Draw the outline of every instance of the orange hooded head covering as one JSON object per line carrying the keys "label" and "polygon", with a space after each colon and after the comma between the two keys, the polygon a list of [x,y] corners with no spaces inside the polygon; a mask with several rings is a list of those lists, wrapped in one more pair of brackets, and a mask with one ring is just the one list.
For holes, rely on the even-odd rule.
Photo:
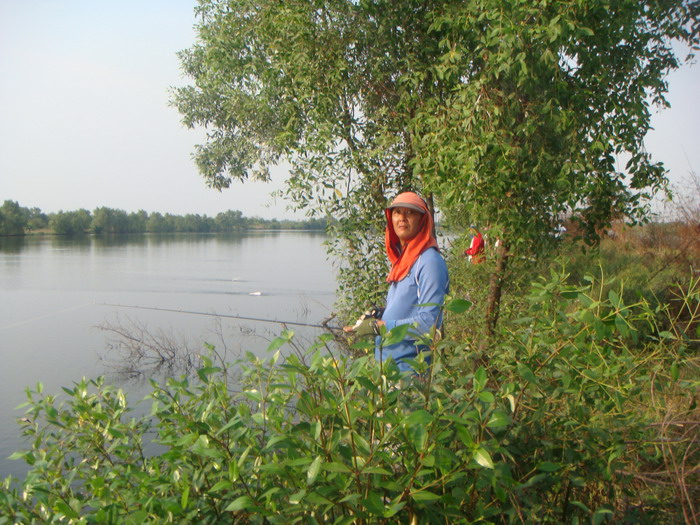
{"label": "orange hooded head covering", "polygon": [[[433,218],[425,201],[414,192],[405,192],[398,195],[385,210],[387,225],[385,233],[385,245],[388,258],[392,265],[387,281],[392,282],[401,281],[408,273],[422,252],[432,247],[439,248],[433,233]],[[401,251],[401,243],[394,229],[392,221],[392,208],[403,207],[420,211],[423,215],[420,229],[417,235],[407,243],[405,250]]]}

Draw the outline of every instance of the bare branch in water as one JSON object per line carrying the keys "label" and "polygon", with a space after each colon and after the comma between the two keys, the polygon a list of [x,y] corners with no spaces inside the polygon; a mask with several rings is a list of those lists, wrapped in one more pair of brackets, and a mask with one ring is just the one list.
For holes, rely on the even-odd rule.
{"label": "bare branch in water", "polygon": [[178,336],[159,328],[153,331],[143,322],[127,317],[124,323],[118,316],[115,322],[105,322],[97,327],[101,330],[107,332],[106,355],[100,356],[118,375],[125,379],[134,379],[154,376],[160,374],[188,374],[202,365],[201,358],[202,343],[194,346],[183,334]]}
{"label": "bare branch in water", "polygon": [[[122,319],[118,314],[114,321],[105,321],[96,327],[107,333],[105,349],[100,358],[121,381],[137,381],[159,376],[169,376],[190,375],[203,366],[202,355],[214,360],[217,365],[229,371],[229,363],[245,354],[242,348],[253,349],[254,354],[266,355],[265,349],[274,338],[278,336],[281,329],[275,330],[265,327],[253,328],[248,324],[226,322],[220,317],[212,316],[212,325],[194,342],[183,333],[177,334],[171,329],[153,328],[143,321],[126,316]],[[298,333],[286,349],[303,359],[304,349],[314,342]],[[285,323],[280,323],[283,330],[288,328]],[[230,345],[233,340],[235,348],[231,349]]]}

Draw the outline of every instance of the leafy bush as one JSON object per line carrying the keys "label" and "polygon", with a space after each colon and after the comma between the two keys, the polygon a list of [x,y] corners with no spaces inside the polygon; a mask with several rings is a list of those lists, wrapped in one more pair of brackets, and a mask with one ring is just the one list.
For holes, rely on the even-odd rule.
{"label": "leafy bush", "polygon": [[[56,397],[30,391],[25,429],[32,448],[14,455],[30,464],[31,470],[23,482],[6,479],[0,497],[0,523],[32,522],[119,523],[523,523],[644,522],[678,521],[681,512],[693,513],[692,473],[675,477],[688,497],[656,490],[648,499],[648,470],[678,461],[698,463],[697,427],[686,427],[683,449],[675,449],[657,425],[660,407],[673,395],[673,406],[685,406],[684,421],[698,416],[688,401],[698,394],[697,360],[688,352],[689,334],[637,329],[654,321],[656,315],[644,302],[627,306],[614,290],[600,297],[601,282],[571,288],[563,273],[553,272],[550,278],[534,284],[528,298],[530,309],[514,328],[504,330],[489,359],[476,360],[468,343],[431,340],[434,365],[416,361],[417,376],[403,376],[393,364],[377,364],[369,355],[352,359],[336,353],[327,336],[303,353],[280,354],[294,335],[287,331],[270,344],[271,358],[249,357],[238,366],[242,377],[234,384],[227,369],[206,359],[196,378],[169,379],[165,385],[154,383],[149,416],[132,418],[124,394],[98,381],[83,381],[64,391],[69,398],[60,405]],[[457,300],[447,306],[454,318],[468,303]],[[386,334],[386,344],[405,335],[406,326]],[[159,450],[146,453],[152,432]],[[645,352],[632,351],[628,343],[636,340]],[[674,418],[664,417],[668,431]],[[688,304],[698,305],[697,292]]]}

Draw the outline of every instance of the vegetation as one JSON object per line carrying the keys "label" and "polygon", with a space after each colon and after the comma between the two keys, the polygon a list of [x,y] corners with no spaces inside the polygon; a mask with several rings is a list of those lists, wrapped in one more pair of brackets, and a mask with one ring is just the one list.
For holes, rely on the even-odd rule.
{"label": "vegetation", "polygon": [[[505,314],[488,353],[479,349],[479,322],[486,292],[477,285],[495,259],[491,245],[482,264],[468,264],[458,251],[450,259],[455,294],[472,300],[454,299],[446,305],[447,338],[425,337],[435,356],[433,366],[415,362],[420,377],[402,376],[392,364],[376,364],[365,344],[355,345],[348,354],[328,334],[307,350],[297,346],[291,331],[271,342],[269,358],[249,357],[229,365],[213,349],[188,356],[173,355],[199,367],[196,373],[152,384],[151,410],[137,418],[124,393],[101,380],[81,380],[58,396],[43,393],[40,385],[29,391],[25,417],[20,420],[29,447],[12,456],[29,464],[25,480],[5,479],[0,494],[0,522],[151,523],[199,522],[204,523],[597,523],[696,524],[700,519],[700,407],[700,285],[696,265],[700,252],[696,227],[700,200],[687,191],[673,221],[634,227],[615,225],[597,249],[583,252],[573,243],[552,263],[525,260],[508,268],[524,272],[508,280],[518,286],[503,304]],[[385,335],[385,345],[402,336],[405,326]]]}
{"label": "vegetation", "polygon": [[6,200],[0,208],[0,235],[23,235],[26,229],[42,229],[48,227],[48,217],[37,208],[28,209],[22,207],[15,201]]}
{"label": "vegetation", "polygon": [[[205,128],[208,140],[194,151],[197,164],[208,185],[225,189],[233,179],[268,179],[270,166],[283,161],[292,167],[287,194],[300,207],[338,218],[333,249],[346,263],[339,276],[342,295],[354,315],[383,296],[385,267],[381,233],[385,200],[403,189],[419,190],[461,230],[475,222],[502,240],[496,263],[492,268],[484,327],[487,336],[494,332],[510,259],[546,253],[562,220],[576,221],[581,235],[590,241],[616,217],[643,218],[648,197],[665,186],[665,171],[644,149],[643,140],[650,126],[651,104],[665,105],[666,74],[681,65],[672,45],[677,42],[693,46],[700,44],[699,3],[682,0],[659,2],[610,2],[606,0],[517,2],[436,0],[386,1],[279,2],[270,0],[201,0],[196,11],[198,42],[180,55],[183,68],[194,84],[173,90],[173,101],[187,126]],[[630,158],[623,170],[617,167],[620,154]]]}
{"label": "vegetation", "polygon": [[[210,186],[225,188],[233,178],[268,178],[268,166],[285,160],[293,167],[288,193],[302,209],[338,218],[334,249],[346,257],[339,293],[349,311],[383,296],[384,263],[381,252],[381,212],[387,196],[405,188],[423,191],[457,228],[475,220],[490,227],[485,263],[473,265],[461,256],[466,239],[456,238],[449,259],[453,299],[446,306],[446,336],[425,335],[434,363],[415,362],[417,376],[401,375],[392,363],[376,363],[364,343],[345,351],[330,334],[303,351],[287,331],[270,344],[270,357],[227,364],[211,348],[196,374],[153,383],[150,414],[135,418],[123,392],[95,379],[64,388],[64,399],[30,389],[23,427],[30,446],[14,455],[31,466],[26,480],[5,480],[0,496],[0,522],[151,523],[655,523],[698,523],[700,494],[700,282],[696,208],[672,221],[628,229],[620,224],[645,219],[646,198],[666,184],[664,171],[643,150],[651,103],[664,104],[665,74],[680,65],[670,46],[674,40],[698,46],[698,2],[574,2],[334,1],[317,4],[260,0],[199,0],[198,43],[180,57],[195,86],[175,90],[173,100],[189,125],[208,128],[208,142],[197,149],[196,162]],[[99,210],[49,218],[73,231],[171,227],[169,217]],[[204,230],[217,221],[190,215],[186,222]],[[383,335],[385,345],[405,335],[405,325]],[[233,212],[220,220],[232,229],[242,219]],[[616,168],[615,155],[631,156],[624,172]],[[563,240],[554,235],[563,220],[569,230]],[[595,248],[582,252],[578,237],[593,242]],[[16,216],[17,206],[7,205],[7,216]]]}
{"label": "vegetation", "polygon": [[234,210],[219,213],[214,217],[196,214],[181,216],[156,212],[150,214],[144,210],[128,213],[123,210],[100,207],[91,212],[84,209],[73,211],[60,211],[56,213],[44,214],[37,208],[30,209],[22,207],[16,202],[7,200],[0,209],[0,235],[23,235],[28,232],[39,231],[47,231],[60,235],[69,235],[89,233],[102,234],[147,233],[173,233],[177,232],[196,233],[222,233],[242,231],[253,229],[277,229],[326,230],[330,223],[325,219],[312,218],[302,221],[253,218],[244,217],[240,211]]}
{"label": "vegetation", "polygon": [[[414,364],[421,376],[402,376],[392,364],[376,364],[367,344],[356,344],[348,354],[329,333],[308,349],[298,347],[290,331],[270,343],[270,356],[226,364],[214,349],[170,357],[198,366],[196,373],[152,384],[151,410],[136,418],[124,392],[99,380],[77,382],[60,396],[42,393],[41,385],[27,392],[26,416],[20,420],[29,447],[13,456],[26,462],[30,470],[25,480],[5,479],[0,494],[0,522],[151,523],[571,523],[697,524],[700,519],[700,407],[700,283],[695,266],[700,257],[696,222],[677,221],[638,227],[615,226],[597,249],[582,253],[573,243],[562,257],[548,264],[523,261],[529,273],[509,279],[521,287],[504,302],[504,316],[489,352],[480,351],[478,324],[485,301],[475,281],[493,264],[493,247],[482,264],[469,264],[457,255],[450,258],[455,293],[473,300],[453,299],[446,306],[447,338],[425,337],[435,356],[432,368],[420,360]],[[677,215],[697,218],[700,202],[688,193]],[[385,345],[404,336],[405,326],[385,335]]]}
{"label": "vegetation", "polygon": [[[700,382],[697,353],[700,348],[700,282],[693,278],[679,294],[688,323],[679,323],[669,309],[652,309],[646,301],[624,302],[620,286],[588,274],[582,286],[566,285],[567,274],[554,266],[549,278],[536,281],[525,298],[528,306],[500,336],[489,359],[477,359],[474,345],[457,340],[426,340],[434,348],[435,364],[415,363],[422,377],[403,377],[392,364],[379,365],[369,356],[352,358],[335,350],[330,334],[306,351],[280,352],[294,341],[290,331],[270,343],[270,358],[249,358],[240,364],[240,378],[234,383],[225,364],[206,357],[196,376],[154,384],[149,415],[134,418],[124,393],[98,381],[82,381],[64,390],[65,400],[28,389],[27,417],[22,422],[32,447],[14,455],[30,464],[31,472],[19,487],[7,479],[0,495],[0,523],[31,522],[138,523],[475,523],[660,523],[697,522],[700,410],[695,403]],[[469,303],[458,299],[446,306],[451,319],[459,318]],[[386,334],[386,344],[405,335],[406,326]],[[159,449],[147,452],[151,434]],[[662,316],[669,323],[665,331],[657,323]]]}

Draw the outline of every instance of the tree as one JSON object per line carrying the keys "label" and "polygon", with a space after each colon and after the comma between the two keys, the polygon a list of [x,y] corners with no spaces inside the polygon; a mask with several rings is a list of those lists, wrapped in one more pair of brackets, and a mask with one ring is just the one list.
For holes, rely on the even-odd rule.
{"label": "tree", "polygon": [[176,229],[178,232],[195,233],[206,233],[217,230],[214,219],[204,215],[202,216],[198,214],[187,214],[176,218]]}
{"label": "tree", "polygon": [[129,213],[128,218],[128,233],[143,233],[146,231],[149,218],[148,213],[144,210],[140,210],[138,211]]}
{"label": "tree", "polygon": [[[487,312],[486,332],[491,335],[497,322],[502,283],[510,256],[546,252],[564,216],[576,223],[586,241],[596,243],[598,230],[609,226],[614,217],[643,220],[650,197],[666,185],[665,169],[644,150],[644,138],[650,127],[650,104],[665,105],[665,74],[681,65],[672,48],[673,39],[698,45],[698,2],[573,2],[547,1],[517,4],[484,0],[465,3],[433,17],[432,31],[440,36],[443,53],[432,70],[436,82],[444,83],[446,96],[433,98],[418,109],[411,123],[416,142],[415,170],[424,174],[430,188],[442,196],[444,207],[453,211],[464,205],[466,225],[480,217],[501,240],[491,279]],[[623,169],[618,167],[621,156],[629,159]]]}
{"label": "tree", "polygon": [[5,200],[3,204],[0,208],[0,235],[23,235],[28,222],[27,210],[19,206],[18,202],[9,200]]}
{"label": "tree", "polygon": [[146,229],[148,232],[155,233],[161,233],[166,231],[166,225],[165,220],[162,214],[158,212],[152,212],[149,216]]}
{"label": "tree", "polygon": [[41,211],[37,206],[33,208],[29,209],[27,214],[28,222],[27,227],[31,230],[40,230],[48,228],[49,223],[49,219],[47,215]]}
{"label": "tree", "polygon": [[[240,1],[225,2],[204,1],[197,7],[199,43],[180,55],[185,72],[195,80],[194,86],[174,90],[173,101],[189,127],[202,126],[209,128],[208,142],[196,148],[195,161],[210,186],[219,189],[228,187],[233,179],[270,179],[269,167],[286,160],[292,168],[287,193],[299,209],[306,209],[310,215],[331,216],[337,219],[334,251],[347,256],[339,274],[342,296],[370,301],[383,297],[382,284],[386,270],[381,238],[387,191],[412,188],[406,130],[410,108],[397,108],[399,71],[410,53],[422,54],[427,42],[404,38],[405,32],[425,33],[428,23],[419,13],[425,8],[414,2],[396,2],[385,7],[340,0],[317,5],[306,2]],[[359,270],[370,276],[357,283]]]}
{"label": "tree", "polygon": [[[340,296],[357,295],[361,301],[382,296],[382,213],[388,195],[408,188],[421,191],[451,217],[478,218],[503,239],[491,281],[486,329],[491,334],[497,320],[501,288],[511,254],[534,252],[550,243],[552,229],[564,213],[579,221],[588,240],[615,215],[643,216],[645,198],[665,185],[664,170],[643,150],[643,138],[649,127],[649,105],[664,104],[665,75],[680,64],[671,47],[673,39],[698,45],[698,3],[673,0],[663,2],[555,1],[524,2],[431,0],[388,1],[336,0],[322,3],[262,0],[199,0],[198,43],[180,55],[185,72],[194,79],[194,86],[174,90],[173,101],[188,125],[208,128],[207,142],[196,149],[195,159],[208,184],[222,190],[234,179],[270,179],[269,167],[283,161],[292,166],[287,193],[299,207],[338,218],[336,252],[346,257],[340,273]],[[630,159],[624,172],[617,169],[614,157],[625,153]]]}
{"label": "tree", "polygon": [[80,210],[67,212],[61,211],[50,215],[49,224],[54,233],[61,235],[83,234],[90,228],[92,221],[92,217],[89,211],[84,209],[78,209]]}
{"label": "tree", "polygon": [[103,233],[126,233],[130,231],[129,216],[124,210],[114,209],[106,207],[101,207],[94,210],[92,217],[92,228],[94,232],[98,234]]}
{"label": "tree", "polygon": [[218,213],[215,218],[216,226],[219,232],[228,232],[239,231],[245,228],[246,222],[242,215],[242,212],[238,210],[230,210]]}

